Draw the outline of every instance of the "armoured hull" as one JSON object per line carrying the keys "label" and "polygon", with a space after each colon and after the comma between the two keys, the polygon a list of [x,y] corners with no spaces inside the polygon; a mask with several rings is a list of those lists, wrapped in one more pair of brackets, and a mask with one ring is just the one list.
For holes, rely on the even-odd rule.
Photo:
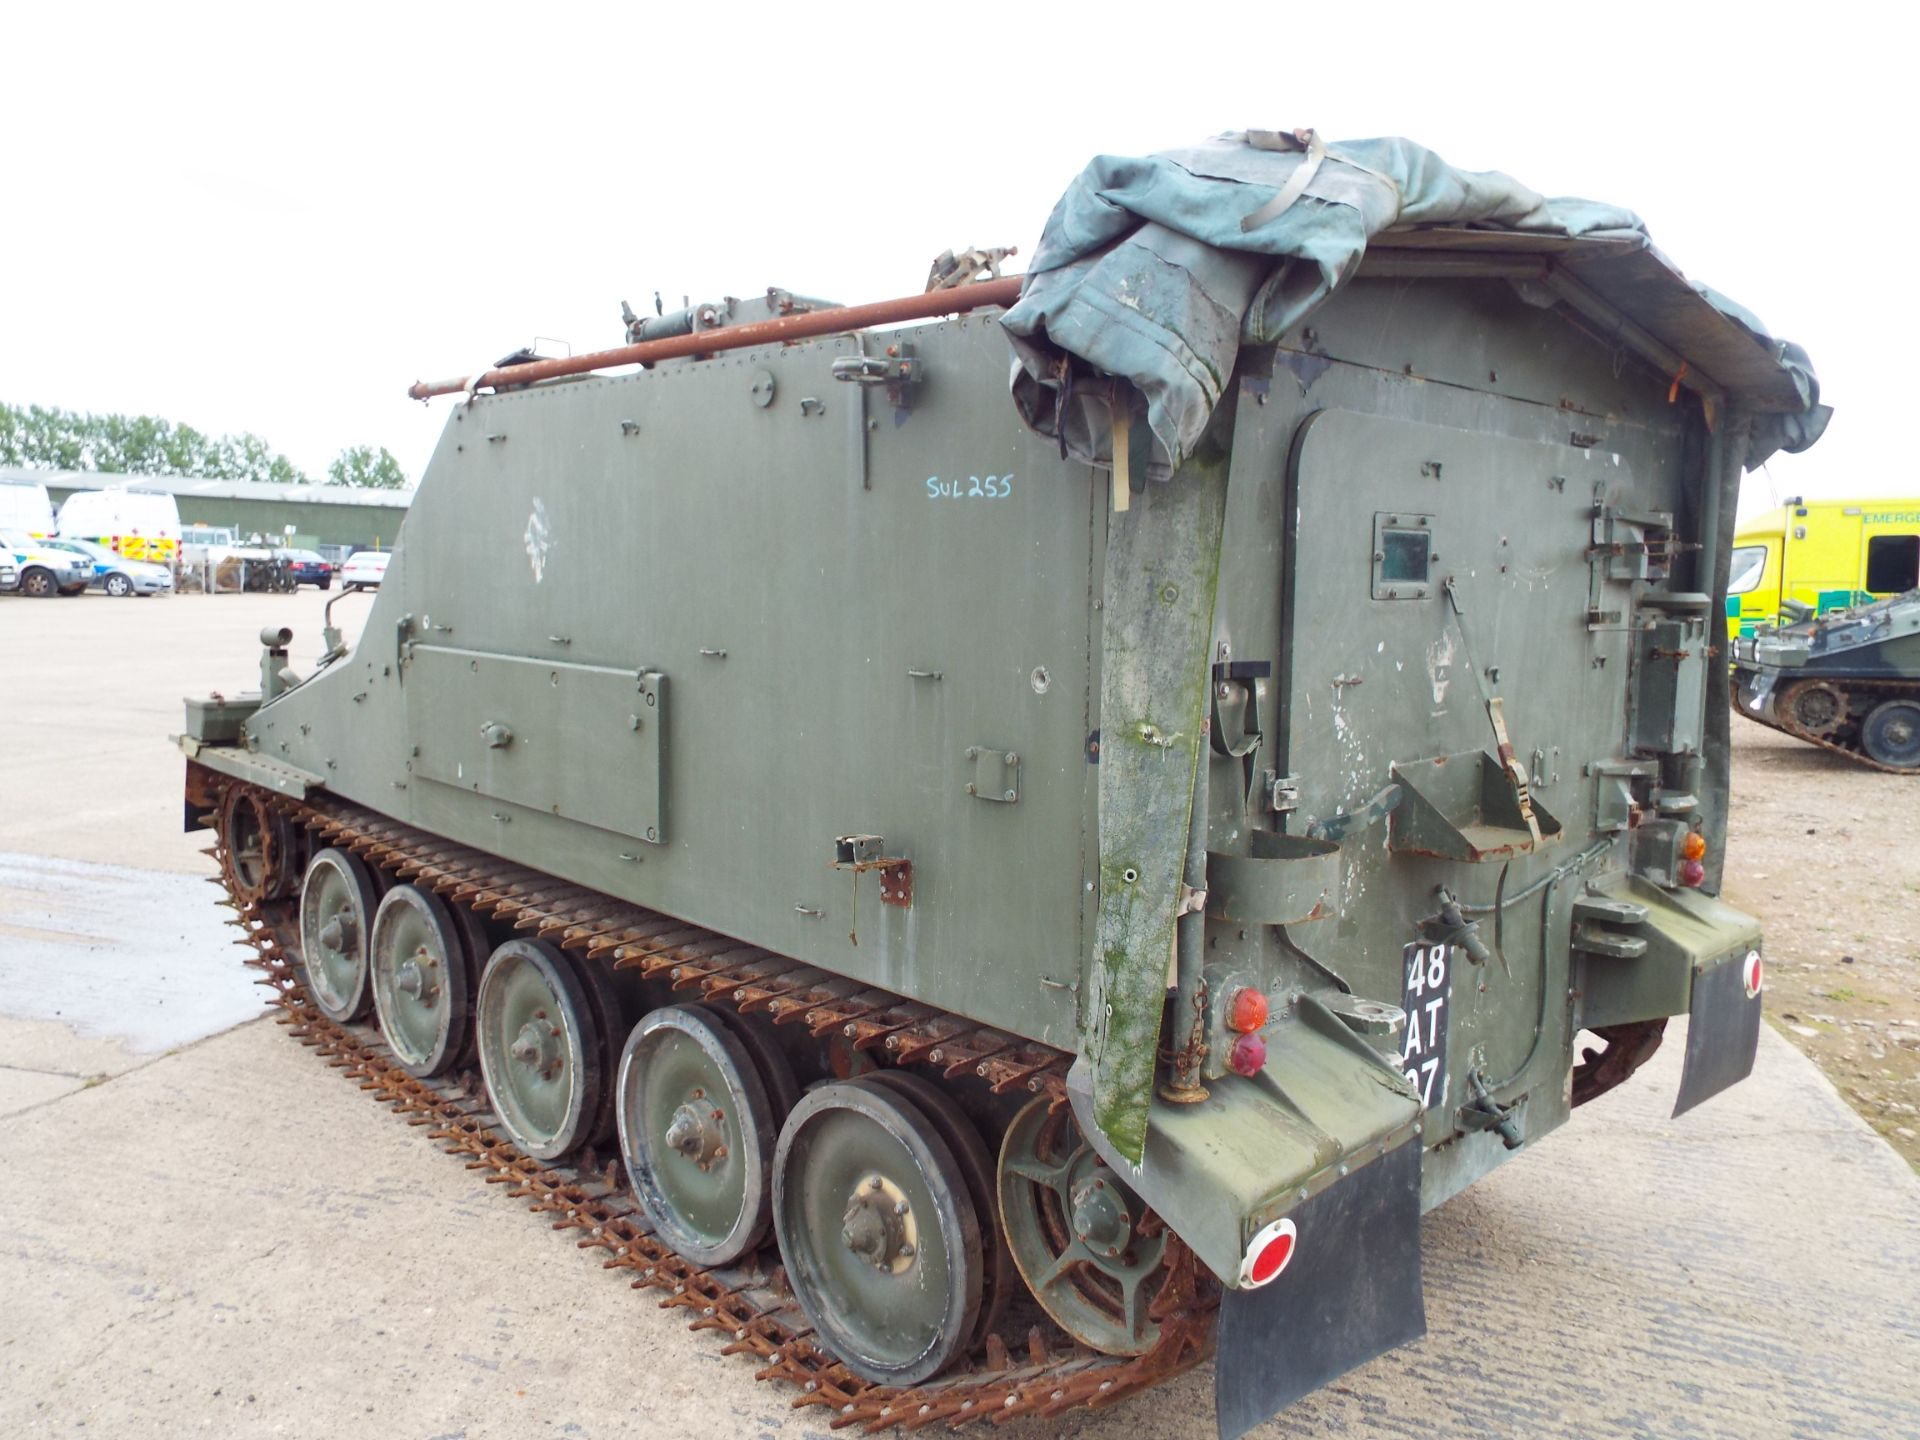
{"label": "armoured hull", "polygon": [[[1007,404],[1008,316],[957,292],[950,320],[864,334],[822,313],[758,346],[703,332],[708,310],[613,358],[647,366],[615,377],[572,364],[491,371],[455,405],[357,645],[304,679],[284,671],[285,634],[266,633],[261,697],[189,706],[189,822],[208,822],[261,963],[300,1030],[583,1225],[622,1262],[720,1302],[740,1343],[867,1421],[1100,1404],[1217,1352],[1221,1430],[1229,1434],[1422,1328],[1417,1217],[1632,1073],[1675,1013],[1692,1013],[1682,1109],[1744,1075],[1759,1023],[1759,927],[1712,896],[1725,799],[1725,711],[1704,704],[1740,450],[1659,369],[1628,363],[1496,271],[1432,258],[1432,236],[1405,236],[1274,341],[1241,350],[1185,442],[1168,438],[1162,381],[1033,362],[1034,327],[1012,325],[1027,372],[1063,384],[1050,422]],[[1006,1340],[1039,1313],[1026,1373],[1006,1377]],[[476,1069],[487,1112],[460,1111],[445,1078]],[[1072,1343],[1111,1357],[1090,1368],[1066,1362]]]}

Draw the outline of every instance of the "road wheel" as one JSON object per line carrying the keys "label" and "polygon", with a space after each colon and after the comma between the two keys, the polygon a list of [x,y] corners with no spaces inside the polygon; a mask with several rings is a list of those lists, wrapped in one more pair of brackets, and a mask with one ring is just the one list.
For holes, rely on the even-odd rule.
{"label": "road wheel", "polygon": [[317,587],[323,591],[328,591],[331,587],[331,578],[317,582]]}
{"label": "road wheel", "polygon": [[51,598],[58,593],[59,587],[53,573],[41,567],[32,567],[23,573],[19,581],[19,589],[22,594],[35,598]]}
{"label": "road wheel", "polygon": [[636,1025],[621,1056],[616,1093],[621,1153],[637,1200],[652,1220],[661,1239],[701,1266],[729,1264],[758,1247],[769,1230],[771,1207],[771,1169],[780,1126],[785,1117],[751,1053],[720,1015],[700,1005],[662,1007]]}
{"label": "road wheel", "polygon": [[369,979],[369,934],[378,909],[378,894],[370,871],[358,857],[342,849],[328,848],[317,852],[308,864],[301,894],[300,923],[303,969],[308,991],[322,1012],[340,1024],[361,1018],[371,1002]]}
{"label": "road wheel", "polygon": [[129,595],[132,591],[132,583],[127,576],[119,572],[113,572],[106,577],[104,583],[105,593],[113,597],[120,598]]}
{"label": "road wheel", "polygon": [[899,1069],[881,1068],[868,1077],[869,1082],[887,1087],[911,1100],[924,1114],[950,1148],[964,1175],[982,1230],[983,1262],[983,1289],[979,1316],[968,1350],[984,1343],[988,1334],[998,1327],[1009,1297],[1020,1288],[999,1215],[995,1161],[979,1133],[953,1096],[922,1075]]}
{"label": "road wheel", "polygon": [[774,1219],[789,1283],[822,1342],[855,1373],[875,1383],[909,1385],[931,1378],[963,1355],[975,1329],[982,1293],[982,1233],[964,1170],[923,1111],[902,1093],[864,1080],[821,1085],[803,1097],[783,1128],[775,1158]]}
{"label": "road wheel", "polygon": [[1862,746],[1870,757],[1881,764],[1900,770],[1920,768],[1920,702],[1903,699],[1886,700],[1869,712],[1861,727]]}
{"label": "road wheel", "polygon": [[586,992],[570,958],[549,943],[533,940],[510,940],[494,951],[481,978],[475,1009],[479,1056],[489,1098],[510,1138],[528,1155],[543,1160],[558,1158],[587,1141],[601,1111],[606,1074],[602,1037]]}
{"label": "road wheel", "polygon": [[374,919],[370,949],[373,1000],[382,1032],[406,1071],[421,1079],[445,1072],[464,1048],[469,1022],[469,974],[461,934],[445,902],[413,885],[401,884],[389,891],[380,903]]}

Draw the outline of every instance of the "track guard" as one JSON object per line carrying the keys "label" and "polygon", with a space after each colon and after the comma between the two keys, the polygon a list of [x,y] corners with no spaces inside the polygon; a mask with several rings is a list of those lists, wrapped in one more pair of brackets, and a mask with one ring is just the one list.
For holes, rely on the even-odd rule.
{"label": "track guard", "polygon": [[1234,1440],[1320,1386],[1389,1350],[1425,1334],[1419,1231],[1422,1145],[1414,1141],[1357,1171],[1290,1211],[1299,1235],[1293,1258],[1279,1277],[1261,1289],[1224,1291],[1219,1317],[1215,1377],[1217,1423],[1220,1440]]}
{"label": "track guard", "polygon": [[1758,951],[1752,951],[1696,972],[1692,989],[1683,1073],[1673,1115],[1679,1116],[1751,1074],[1756,1054],[1762,1013]]}

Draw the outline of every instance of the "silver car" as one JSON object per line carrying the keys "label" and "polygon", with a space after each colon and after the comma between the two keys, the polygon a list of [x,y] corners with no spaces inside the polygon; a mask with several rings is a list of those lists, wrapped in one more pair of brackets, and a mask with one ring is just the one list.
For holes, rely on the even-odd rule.
{"label": "silver car", "polygon": [[48,547],[69,551],[87,560],[92,568],[90,586],[116,597],[172,593],[174,586],[172,570],[164,565],[147,561],[129,559],[96,542],[61,538],[42,542]]}

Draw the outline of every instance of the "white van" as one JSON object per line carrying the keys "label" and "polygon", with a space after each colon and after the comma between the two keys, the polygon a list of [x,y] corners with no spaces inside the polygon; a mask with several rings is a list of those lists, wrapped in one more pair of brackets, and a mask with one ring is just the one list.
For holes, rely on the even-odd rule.
{"label": "white van", "polygon": [[60,507],[57,532],[62,539],[84,540],[103,545],[126,558],[170,565],[178,558],[181,527],[175,496],[163,492],[123,488],[101,490],[75,492]]}
{"label": "white van", "polygon": [[54,531],[54,514],[47,487],[42,483],[22,479],[0,478],[0,528],[38,538],[50,537]]}

